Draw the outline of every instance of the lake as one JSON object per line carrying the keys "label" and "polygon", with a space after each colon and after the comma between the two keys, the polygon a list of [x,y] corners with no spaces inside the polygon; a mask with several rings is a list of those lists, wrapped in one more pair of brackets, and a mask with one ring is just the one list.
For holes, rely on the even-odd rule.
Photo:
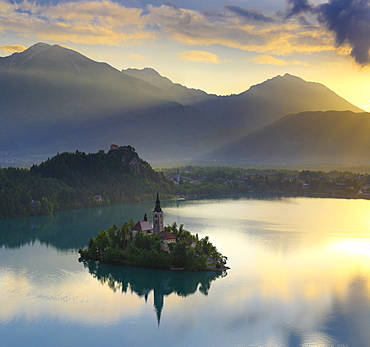
{"label": "lake", "polygon": [[60,212],[50,216],[0,220],[0,346],[302,346],[370,346],[370,200],[356,200],[307,198],[292,198],[259,195],[246,197],[161,202],[166,225],[176,222],[200,237],[207,235],[220,252],[228,257],[229,270],[225,273],[217,272],[204,272],[198,273],[111,266],[79,261],[78,249],[85,247],[89,239],[102,229],[114,224],[121,225],[129,219],[140,220],[146,212],[150,221],[154,203],[127,204],[89,209]]}

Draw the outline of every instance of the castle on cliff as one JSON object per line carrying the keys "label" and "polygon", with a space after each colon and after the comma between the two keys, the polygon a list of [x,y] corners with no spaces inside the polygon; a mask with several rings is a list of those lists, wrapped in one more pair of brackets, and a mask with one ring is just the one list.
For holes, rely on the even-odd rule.
{"label": "castle on cliff", "polygon": [[110,149],[107,154],[116,158],[120,158],[121,162],[129,165],[133,168],[134,168],[137,173],[139,173],[140,169],[139,157],[137,153],[135,152],[135,148],[129,145],[124,146],[120,146],[113,144],[110,147]]}

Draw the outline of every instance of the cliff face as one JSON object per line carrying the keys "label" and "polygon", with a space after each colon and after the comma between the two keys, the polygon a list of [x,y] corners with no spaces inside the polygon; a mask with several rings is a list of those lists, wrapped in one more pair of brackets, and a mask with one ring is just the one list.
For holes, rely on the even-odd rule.
{"label": "cliff face", "polygon": [[129,145],[127,146],[122,146],[112,145],[108,153],[107,154],[116,158],[120,158],[121,162],[125,164],[130,165],[138,174],[140,171],[140,163],[138,154],[135,152],[135,148]]}

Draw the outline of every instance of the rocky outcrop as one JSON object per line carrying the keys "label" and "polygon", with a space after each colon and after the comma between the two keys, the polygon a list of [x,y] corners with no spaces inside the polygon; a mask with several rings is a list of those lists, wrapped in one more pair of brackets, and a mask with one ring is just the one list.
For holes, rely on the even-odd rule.
{"label": "rocky outcrop", "polygon": [[139,173],[140,169],[140,163],[138,154],[135,152],[135,148],[129,145],[125,146],[123,146],[111,145],[110,150],[107,154],[116,158],[120,158],[121,162],[130,166],[138,173]]}

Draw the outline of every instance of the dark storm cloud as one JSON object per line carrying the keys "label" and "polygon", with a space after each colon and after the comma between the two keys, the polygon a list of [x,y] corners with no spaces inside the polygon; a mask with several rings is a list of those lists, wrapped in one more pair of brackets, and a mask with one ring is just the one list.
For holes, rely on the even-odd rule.
{"label": "dark storm cloud", "polygon": [[370,57],[369,53],[370,47],[370,9],[369,0],[331,0],[327,3],[316,6],[311,5],[307,0],[287,0],[288,9],[286,14],[286,18],[308,12],[316,15],[319,22],[325,26],[330,31],[334,33],[336,46],[339,47],[348,44],[351,48],[351,55],[359,65],[365,66],[370,63]]}
{"label": "dark storm cloud", "polygon": [[317,6],[315,10],[318,14],[319,21],[325,25],[327,29],[335,33],[336,43],[337,46],[341,46],[347,42],[352,48],[351,55],[359,65],[365,65],[370,63],[369,48],[370,50],[370,8],[368,0],[332,0],[328,3]]}
{"label": "dark storm cloud", "polygon": [[226,9],[230,11],[247,20],[251,20],[259,22],[271,22],[275,21],[273,19],[254,9],[248,9],[237,6],[231,5],[226,5],[225,8]]}

